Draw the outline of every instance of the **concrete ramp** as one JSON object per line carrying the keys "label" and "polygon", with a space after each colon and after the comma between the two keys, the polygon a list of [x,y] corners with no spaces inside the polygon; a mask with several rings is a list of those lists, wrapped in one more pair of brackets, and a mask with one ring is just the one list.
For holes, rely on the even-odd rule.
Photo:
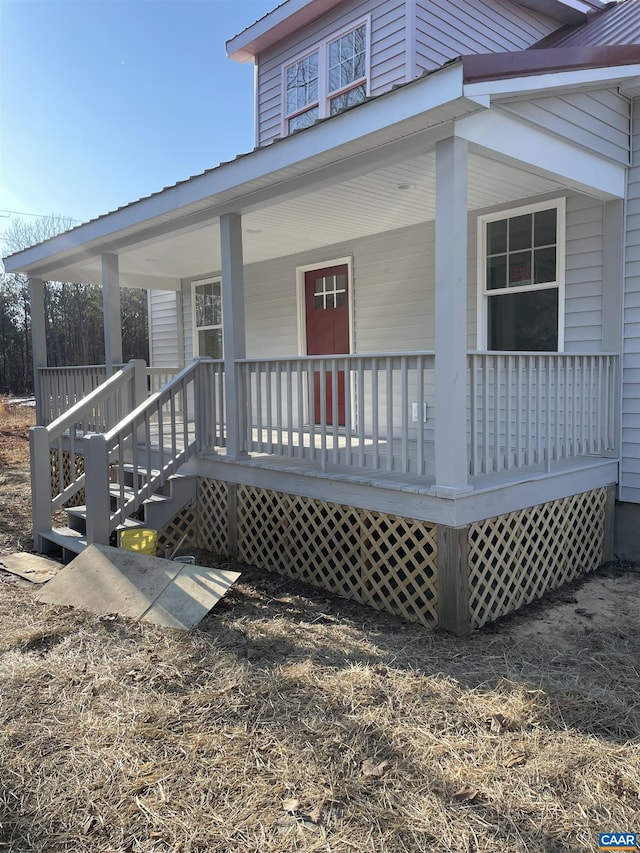
{"label": "concrete ramp", "polygon": [[46,585],[38,596],[38,600],[47,604],[68,605],[98,614],[116,613],[162,626],[186,629],[196,626],[216,604],[239,577],[241,573],[171,561],[106,546],[90,545]]}

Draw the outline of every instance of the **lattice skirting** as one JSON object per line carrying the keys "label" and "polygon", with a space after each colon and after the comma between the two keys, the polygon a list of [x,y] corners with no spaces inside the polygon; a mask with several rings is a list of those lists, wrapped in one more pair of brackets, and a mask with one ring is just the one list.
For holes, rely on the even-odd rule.
{"label": "lattice skirting", "polygon": [[229,486],[224,482],[199,478],[197,488],[197,546],[205,550],[222,555],[227,555],[229,548],[228,525],[228,500]]}
{"label": "lattice skirting", "polygon": [[198,546],[197,538],[198,518],[196,509],[187,505],[158,533],[158,554],[163,555],[167,552],[171,555],[178,547],[181,551],[186,548]]}
{"label": "lattice skirting", "polygon": [[468,532],[468,550],[471,625],[479,627],[541,597],[547,590],[556,589],[581,574],[592,571],[600,565],[603,559],[605,511],[607,494],[605,487],[489,519],[471,525]]}
{"label": "lattice skirting", "polygon": [[[229,501],[236,501],[238,556],[241,560],[330,591],[344,597],[431,627],[438,624],[438,572],[448,569],[438,565],[438,530],[435,524],[249,486],[229,486],[221,481],[199,480],[196,516],[189,523],[193,524],[193,544],[219,554],[229,554]],[[599,565],[603,558],[607,488],[601,488],[469,525],[465,536],[468,570],[469,626],[479,627],[513,611]]]}
{"label": "lattice skirting", "polygon": [[[75,473],[76,478],[84,472],[84,457],[80,454],[72,454],[68,451],[63,451],[59,454],[56,450],[50,450],[50,474],[51,494],[53,499],[59,492],[60,478],[60,461],[62,465],[62,482],[63,488],[67,488],[72,482],[72,469]],[[64,507],[80,506],[85,504],[85,492],[82,488],[64,504]]]}
{"label": "lattice skirting", "polygon": [[239,485],[237,491],[239,557],[247,562],[329,590],[344,597],[432,626],[437,623],[436,538],[434,525],[329,502]]}

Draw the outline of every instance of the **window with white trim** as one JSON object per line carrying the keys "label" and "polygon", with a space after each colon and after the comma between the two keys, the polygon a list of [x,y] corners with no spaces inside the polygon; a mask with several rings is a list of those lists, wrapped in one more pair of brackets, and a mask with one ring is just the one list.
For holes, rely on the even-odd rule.
{"label": "window with white trim", "polygon": [[216,359],[223,359],[222,305],[221,282],[218,278],[212,280],[192,282],[193,325],[194,329],[194,355],[204,356]]}
{"label": "window with white trim", "polygon": [[482,325],[480,339],[486,341],[487,350],[508,351],[557,351],[562,349],[563,340],[564,256],[565,207],[563,198],[555,202],[538,204],[479,218],[480,274],[483,308],[480,315]]}
{"label": "window with white trim", "polygon": [[311,125],[316,119],[334,115],[348,107],[361,102],[367,97],[368,77],[368,21],[361,21],[346,31],[330,38],[315,47],[311,52],[285,67],[283,71],[284,103],[284,128],[286,133]]}

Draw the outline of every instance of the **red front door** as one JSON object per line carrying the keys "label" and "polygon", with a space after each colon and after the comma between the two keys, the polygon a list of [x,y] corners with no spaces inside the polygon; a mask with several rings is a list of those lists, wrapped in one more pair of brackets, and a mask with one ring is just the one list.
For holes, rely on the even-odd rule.
{"label": "red front door", "polygon": [[[348,268],[346,264],[309,271],[305,273],[305,290],[307,355],[324,355],[349,353],[349,319]],[[326,372],[324,377],[325,397],[325,423],[333,424],[333,386],[331,372]],[[345,425],[345,394],[344,371],[339,371],[337,377],[337,404],[339,425]],[[321,422],[321,376],[317,371],[314,375],[314,400],[315,422]]]}

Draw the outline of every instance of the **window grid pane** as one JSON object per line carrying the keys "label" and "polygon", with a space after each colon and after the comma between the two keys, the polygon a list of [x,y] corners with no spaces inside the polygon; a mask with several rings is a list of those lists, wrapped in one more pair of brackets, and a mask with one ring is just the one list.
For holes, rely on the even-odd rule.
{"label": "window grid pane", "polygon": [[342,306],[346,304],[346,280],[344,275],[333,276],[329,276],[316,278],[314,283],[315,303],[316,310],[324,310]]}
{"label": "window grid pane", "polygon": [[[559,292],[557,281],[557,208],[549,209],[487,222],[485,235],[486,247],[487,341],[489,349],[500,351],[558,351]],[[548,288],[533,290],[532,286],[550,284]],[[512,293],[496,293],[491,291],[513,289]]]}
{"label": "window grid pane", "polygon": [[507,287],[523,287],[528,285],[555,282],[557,277],[556,241],[557,211],[554,209],[488,222],[486,228],[486,290],[492,290]]}
{"label": "window grid pane", "polygon": [[366,58],[366,26],[362,26],[329,44],[329,92],[335,92],[350,85],[365,76]]}
{"label": "window grid pane", "polygon": [[330,115],[335,115],[342,110],[348,107],[364,101],[366,97],[366,84],[362,84],[332,98],[330,104]]}
{"label": "window grid pane", "polygon": [[316,52],[289,67],[286,72],[286,102],[287,114],[291,114],[318,101],[318,53]]}
{"label": "window grid pane", "polygon": [[319,118],[319,111],[318,107],[314,107],[290,119],[288,123],[290,133],[296,130],[302,129],[310,126]]}

